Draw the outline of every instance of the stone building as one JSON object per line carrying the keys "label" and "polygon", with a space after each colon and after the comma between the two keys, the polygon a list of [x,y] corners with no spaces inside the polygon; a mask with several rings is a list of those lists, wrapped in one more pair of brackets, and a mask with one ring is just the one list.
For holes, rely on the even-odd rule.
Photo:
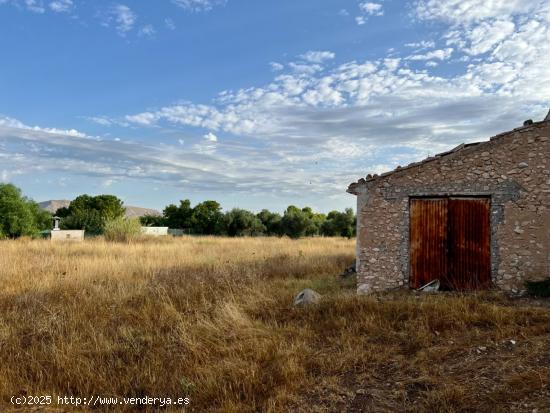
{"label": "stone building", "polygon": [[368,176],[349,186],[348,192],[357,195],[357,260],[358,292],[363,293],[405,287],[416,288],[437,278],[444,289],[479,289],[495,287],[514,292],[523,290],[526,280],[538,280],[550,277],[550,115],[542,122],[525,121],[524,126],[495,136],[488,141],[461,145],[451,150],[381,175]]}

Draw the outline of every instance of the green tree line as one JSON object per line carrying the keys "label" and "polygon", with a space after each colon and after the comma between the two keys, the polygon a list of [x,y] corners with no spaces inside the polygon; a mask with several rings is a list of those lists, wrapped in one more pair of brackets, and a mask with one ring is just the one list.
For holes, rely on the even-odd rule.
{"label": "green tree line", "polygon": [[343,212],[337,211],[332,211],[327,214],[316,213],[309,207],[299,208],[293,205],[287,207],[282,215],[265,209],[256,214],[244,209],[236,208],[223,213],[220,203],[211,200],[202,202],[192,207],[190,201],[187,199],[180,201],[179,205],[170,204],[164,209],[162,216],[145,216],[141,218],[142,224],[149,226],[165,226],[176,229],[181,229],[188,234],[238,236],[281,236],[285,235],[294,238],[309,236],[336,236],[351,237],[355,236],[356,219],[353,211],[350,207]]}
{"label": "green tree line", "polygon": [[[172,204],[165,207],[161,216],[146,216],[139,218],[143,226],[166,226],[173,229],[181,229],[185,234],[200,235],[215,235],[235,237],[240,236],[286,236],[297,238],[307,236],[336,236],[351,237],[355,236],[355,216],[352,209],[347,209],[343,212],[332,211],[327,214],[316,213],[309,207],[300,208],[291,205],[281,214],[264,209],[258,214],[238,207],[224,213],[219,202],[208,200],[192,206],[190,200],[179,201],[179,205]],[[36,235],[39,231],[51,229],[52,215],[40,209],[38,204],[22,195],[21,190],[11,184],[0,184],[0,238],[14,238],[26,235]],[[104,195],[92,196],[84,194],[73,200],[68,207],[58,209],[54,214],[62,218],[61,229],[85,229],[87,234],[96,235],[103,234],[108,223],[124,217],[125,211],[122,201],[113,195]]]}

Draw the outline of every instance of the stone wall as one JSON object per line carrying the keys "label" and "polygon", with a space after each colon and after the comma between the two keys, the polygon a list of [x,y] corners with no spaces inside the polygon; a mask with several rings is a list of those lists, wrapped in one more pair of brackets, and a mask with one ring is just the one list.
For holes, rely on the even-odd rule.
{"label": "stone wall", "polygon": [[381,176],[363,180],[351,185],[349,191],[358,195],[358,226],[357,249],[358,291],[362,293],[408,286],[409,280],[409,198],[413,196],[489,196],[491,200],[491,270],[493,283],[499,288],[517,292],[524,288],[524,281],[550,277],[550,122],[540,122],[496,136],[489,141],[474,145],[467,145],[457,150]]}

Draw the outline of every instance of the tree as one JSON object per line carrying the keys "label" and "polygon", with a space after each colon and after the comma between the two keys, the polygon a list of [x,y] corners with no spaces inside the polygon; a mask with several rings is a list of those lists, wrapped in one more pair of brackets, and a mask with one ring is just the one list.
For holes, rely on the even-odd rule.
{"label": "tree", "polygon": [[282,236],[283,232],[282,223],[281,224],[282,219],[281,215],[277,213],[271,212],[267,209],[263,209],[257,216],[266,229],[265,230],[266,235],[272,236],[276,235],[277,236]]}
{"label": "tree", "polygon": [[98,211],[101,217],[106,220],[111,220],[122,217],[124,216],[125,212],[122,201],[113,195],[105,195],[91,196],[84,194],[86,195],[81,195],[71,202],[69,206],[69,210],[71,214],[75,213],[77,211],[85,212],[86,211],[94,210]]}
{"label": "tree", "polygon": [[221,207],[218,202],[209,200],[210,201],[205,201],[196,205],[193,209],[191,220],[192,228],[193,232],[197,234],[210,235],[219,235],[223,233],[223,216]]}
{"label": "tree", "polygon": [[103,219],[99,211],[92,209],[82,210],[78,209],[62,219],[60,225],[62,229],[84,229],[89,234],[99,235],[99,234],[103,233],[104,227],[106,220]]}
{"label": "tree", "polygon": [[186,199],[187,200],[181,200],[179,207],[173,204],[169,205],[164,209],[163,214],[165,225],[171,228],[180,229],[190,229],[192,226],[192,221],[193,209],[190,200]]}
{"label": "tree", "polygon": [[165,217],[156,215],[144,215],[139,218],[141,225],[145,226],[158,227],[162,227],[167,226],[166,221],[167,221]]}
{"label": "tree", "polygon": [[285,234],[292,238],[298,238],[306,235],[306,231],[312,227],[313,223],[310,212],[312,210],[305,208],[302,210],[291,204],[286,210],[284,214],[281,222],[283,230]]}
{"label": "tree", "polygon": [[100,195],[93,197],[95,209],[99,211],[102,217],[106,220],[114,220],[125,216],[125,209],[123,203],[120,199],[113,195]]}
{"label": "tree", "polygon": [[11,184],[0,184],[0,238],[8,237],[13,238],[26,235],[35,235],[38,231],[50,228],[51,224],[51,217],[49,213],[40,209],[38,205],[33,201],[23,196],[20,189]]}
{"label": "tree", "polygon": [[262,223],[259,218],[255,216],[252,212],[246,210],[235,208],[225,214],[224,219],[225,229],[228,236],[256,236],[261,235],[266,231],[266,227]]}
{"label": "tree", "polygon": [[315,236],[321,234],[321,228],[326,219],[326,215],[319,213],[314,213],[310,207],[303,207],[302,212],[309,218],[310,222],[305,231],[305,236]]}
{"label": "tree", "polygon": [[333,211],[329,212],[327,219],[322,226],[321,231],[324,236],[341,236],[350,238],[355,235],[356,221],[356,216],[351,208],[347,208],[345,212]]}
{"label": "tree", "polygon": [[28,205],[31,211],[31,214],[35,217],[36,226],[39,231],[47,230],[52,228],[52,215],[47,211],[42,209],[37,203],[33,201],[29,201]]}
{"label": "tree", "polygon": [[112,220],[125,216],[125,210],[123,206],[123,202],[114,195],[106,195],[90,196],[85,194],[79,196],[72,201],[68,208],[61,208],[55,213],[64,218],[61,222],[62,229],[85,229],[88,233],[95,234],[99,234],[103,233],[106,222]]}
{"label": "tree", "polygon": [[71,212],[68,207],[61,207],[56,210],[55,214],[57,217],[64,218],[69,216]]}

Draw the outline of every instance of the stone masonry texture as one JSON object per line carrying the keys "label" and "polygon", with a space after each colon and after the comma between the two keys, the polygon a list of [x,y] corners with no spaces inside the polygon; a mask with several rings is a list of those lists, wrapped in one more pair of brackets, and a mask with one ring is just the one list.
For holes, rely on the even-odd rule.
{"label": "stone masonry texture", "polygon": [[519,293],[525,289],[525,281],[546,279],[550,273],[550,120],[531,124],[496,136],[485,142],[461,146],[454,150],[380,176],[368,177],[350,185],[348,192],[357,195],[357,252],[358,293],[363,293],[409,287],[409,197],[422,196],[489,196],[491,203],[491,276],[494,287]]}

